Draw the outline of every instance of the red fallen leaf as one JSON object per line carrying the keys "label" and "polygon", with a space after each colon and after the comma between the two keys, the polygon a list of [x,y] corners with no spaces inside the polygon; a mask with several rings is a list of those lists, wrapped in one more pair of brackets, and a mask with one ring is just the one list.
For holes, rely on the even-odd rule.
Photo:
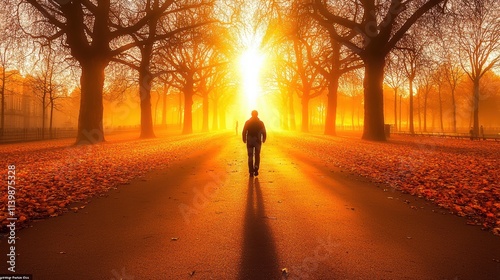
{"label": "red fallen leaf", "polygon": [[[469,219],[491,229],[500,227],[500,215],[488,218],[487,213],[500,213],[500,189],[496,183],[500,181],[500,174],[497,169],[500,152],[496,143],[482,143],[478,147],[473,141],[445,140],[435,138],[405,137],[395,136],[382,145],[378,143],[368,143],[358,139],[340,138],[323,139],[308,137],[299,137],[283,135],[289,139],[287,143],[301,150],[307,150],[313,156],[353,173],[366,176],[369,180],[415,195],[419,195],[456,213],[465,213]],[[56,209],[66,207],[71,202],[85,200],[90,197],[105,193],[110,188],[127,183],[147,171],[164,166],[172,159],[178,160],[208,139],[196,139],[176,141],[161,139],[146,142],[138,141],[129,142],[108,140],[108,144],[89,147],[72,147],[72,140],[37,143],[23,143],[0,148],[0,152],[5,152],[8,156],[0,159],[5,165],[10,158],[15,158],[19,163],[19,182],[23,187],[26,200],[19,209],[19,215],[41,218],[47,215],[46,208],[51,207]],[[465,156],[456,151],[472,149],[476,152]],[[0,194],[0,205],[4,205],[8,197]],[[59,147],[62,149],[44,149],[49,147]],[[462,206],[457,212],[454,205]],[[113,136],[120,141],[120,136]]]}

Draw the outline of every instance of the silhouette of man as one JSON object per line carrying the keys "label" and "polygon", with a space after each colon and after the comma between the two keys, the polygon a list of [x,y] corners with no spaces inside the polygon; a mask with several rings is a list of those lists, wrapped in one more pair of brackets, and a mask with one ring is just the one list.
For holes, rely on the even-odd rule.
{"label": "silhouette of man", "polygon": [[[248,158],[248,165],[250,177],[258,176],[259,165],[260,163],[260,158],[261,144],[266,142],[266,131],[264,123],[258,118],[258,113],[255,109],[251,113],[251,118],[245,122],[245,124],[242,133],[243,142],[247,144]],[[253,161],[255,156],[255,162]]]}

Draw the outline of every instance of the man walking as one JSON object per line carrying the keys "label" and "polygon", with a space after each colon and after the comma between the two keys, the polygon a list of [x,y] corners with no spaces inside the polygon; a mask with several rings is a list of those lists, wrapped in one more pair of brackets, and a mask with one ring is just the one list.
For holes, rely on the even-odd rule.
{"label": "man walking", "polygon": [[[251,113],[251,118],[245,122],[245,124],[242,133],[243,142],[247,144],[248,158],[248,164],[250,177],[258,176],[258,173],[260,161],[260,156],[261,144],[266,142],[266,130],[264,124],[258,117],[258,113],[255,109]],[[255,162],[253,161],[255,156]]]}

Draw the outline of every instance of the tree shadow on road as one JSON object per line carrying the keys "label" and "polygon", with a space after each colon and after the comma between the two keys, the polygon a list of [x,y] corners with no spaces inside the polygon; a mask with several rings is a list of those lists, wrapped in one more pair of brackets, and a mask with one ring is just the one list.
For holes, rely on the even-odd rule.
{"label": "tree shadow on road", "polygon": [[267,223],[262,193],[258,179],[250,178],[248,184],[248,190],[246,210],[244,223],[244,228],[243,247],[240,266],[239,279],[243,280],[254,279],[280,279],[280,272],[278,264],[278,257],[271,231]]}

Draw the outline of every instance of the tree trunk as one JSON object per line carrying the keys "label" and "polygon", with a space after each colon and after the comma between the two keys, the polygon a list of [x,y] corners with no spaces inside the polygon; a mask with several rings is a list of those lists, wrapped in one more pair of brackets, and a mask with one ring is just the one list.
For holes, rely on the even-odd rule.
{"label": "tree trunk", "polygon": [[157,100],[155,104],[154,116],[153,123],[155,127],[158,123],[157,120],[158,106],[160,102],[161,97],[163,94],[159,92],[158,91],[158,95]]}
{"label": "tree trunk", "polygon": [[480,91],[480,77],[476,77],[473,81],[473,131],[475,136],[479,135],[479,111]]}
{"label": "tree trunk", "polygon": [[155,136],[153,126],[152,114],[151,93],[152,76],[149,72],[149,62],[141,62],[141,69],[139,72],[139,84],[141,115],[141,127],[140,138],[154,138]]}
{"label": "tree trunk", "polygon": [[308,127],[309,121],[308,115],[309,117],[309,99],[308,97],[309,93],[304,92],[304,93],[301,99],[302,109],[302,118],[301,131],[303,132],[307,132],[309,131]]}
{"label": "tree trunk", "polygon": [[426,132],[427,132],[427,102],[428,96],[428,92],[427,89],[424,97],[424,101],[423,116],[423,131]]}
{"label": "tree trunk", "polygon": [[293,98],[293,90],[290,90],[289,93],[289,113],[290,129],[293,131],[297,130],[296,129],[296,125],[295,114]]}
{"label": "tree trunk", "polygon": [[418,117],[419,131],[420,132],[422,131],[421,114],[421,105],[420,107],[421,102],[420,95],[417,89],[417,113]]}
{"label": "tree trunk", "polygon": [[209,130],[209,124],[208,126],[209,120],[209,99],[208,94],[207,92],[203,92],[202,95],[202,100],[203,98],[202,105],[203,114],[202,127],[202,131],[204,132],[208,132]]}
{"label": "tree trunk", "polygon": [[456,133],[457,131],[457,126],[456,109],[455,91],[455,87],[453,86],[451,91],[452,103],[452,126],[453,132]]}
{"label": "tree trunk", "polygon": [[182,125],[182,118],[183,114],[182,101],[182,94],[179,93],[178,95],[179,97],[178,102],[179,100],[178,107],[178,113],[179,111],[178,120],[179,129]]}
{"label": "tree trunk", "polygon": [[212,130],[217,130],[219,129],[218,116],[218,98],[214,98],[213,103],[213,119]]}
{"label": "tree trunk", "polygon": [[397,112],[397,106],[398,88],[394,88],[394,94],[395,98],[394,103],[394,126],[397,131],[398,129]]}
{"label": "tree trunk", "polygon": [[289,130],[289,115],[288,110],[289,112],[288,103],[288,95],[285,93],[281,92],[282,98],[282,106],[283,110],[280,110],[281,116],[281,128],[285,130]]}
{"label": "tree trunk", "polygon": [[364,129],[362,139],[367,140],[382,141],[386,140],[384,129],[383,100],[383,83],[385,62],[385,58],[377,54],[373,55],[370,55],[364,59],[365,66],[364,89]]}
{"label": "tree trunk", "polygon": [[81,98],[78,125],[78,130],[76,142],[78,144],[93,144],[105,141],[103,126],[103,101],[104,71],[108,63],[94,59],[91,60],[81,64],[82,68],[82,72],[80,80],[81,84]]}
{"label": "tree trunk", "polygon": [[355,96],[353,95],[351,99],[351,125],[353,132],[355,129],[354,119],[355,111]]}
{"label": "tree trunk", "polygon": [[439,106],[439,110],[440,126],[441,132],[444,132],[443,112],[442,99],[441,88],[439,85],[438,94]]}
{"label": "tree trunk", "polygon": [[6,72],[5,68],[2,68],[2,86],[0,90],[1,96],[1,106],[0,129],[0,136],[2,136],[4,135],[5,123],[5,88],[6,76]]}
{"label": "tree trunk", "polygon": [[[54,100],[51,96],[50,105],[50,110],[49,127],[49,136],[51,140],[53,137],[53,118],[54,104]],[[52,93],[51,94],[52,96]]]}
{"label": "tree trunk", "polygon": [[45,139],[46,119],[46,113],[47,115],[46,108],[46,94],[47,96],[46,87],[46,82],[43,87],[42,102],[42,128],[41,135],[42,139]]}
{"label": "tree trunk", "polygon": [[165,84],[164,86],[164,90],[162,98],[162,125],[165,127],[167,127],[167,100],[168,88]]}
{"label": "tree trunk", "polygon": [[409,122],[409,128],[410,134],[414,134],[415,132],[414,127],[413,108],[414,110],[413,90],[413,78],[412,76],[409,80]]}
{"label": "tree trunk", "polygon": [[191,134],[192,132],[192,107],[193,103],[194,85],[193,77],[190,74],[186,80],[186,84],[184,90],[184,115],[183,134]]}
{"label": "tree trunk", "polygon": [[327,109],[325,123],[325,130],[324,134],[327,135],[332,135],[332,136],[336,135],[336,114],[337,116],[338,91],[339,79],[340,75],[336,74],[332,74],[329,81],[328,90],[328,94]]}
{"label": "tree trunk", "polygon": [[400,100],[399,105],[399,131],[403,131],[401,130],[402,124],[402,95],[400,95],[399,102]]}
{"label": "tree trunk", "polygon": [[357,122],[358,130],[361,126],[360,121],[360,113],[361,111],[358,104],[357,117]]}

